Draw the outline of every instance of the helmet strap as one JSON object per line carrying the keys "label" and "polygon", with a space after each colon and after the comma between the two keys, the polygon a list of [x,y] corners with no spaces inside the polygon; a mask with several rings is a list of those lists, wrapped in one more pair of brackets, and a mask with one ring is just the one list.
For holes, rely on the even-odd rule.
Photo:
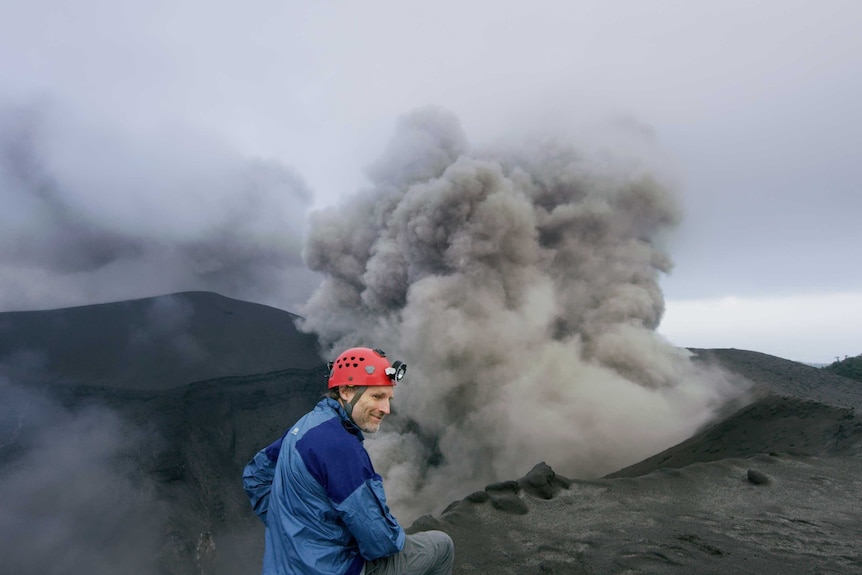
{"label": "helmet strap", "polygon": [[344,402],[343,406],[349,418],[353,421],[352,414],[353,408],[368,388],[365,386],[358,386],[354,388],[355,392],[353,397],[350,402]]}

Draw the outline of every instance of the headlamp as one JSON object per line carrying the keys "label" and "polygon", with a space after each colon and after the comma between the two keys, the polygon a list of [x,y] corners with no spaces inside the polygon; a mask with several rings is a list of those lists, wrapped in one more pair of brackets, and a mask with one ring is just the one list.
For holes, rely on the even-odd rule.
{"label": "headlamp", "polygon": [[400,361],[395,361],[392,366],[385,369],[385,374],[392,380],[396,382],[401,381],[405,374],[407,368],[406,364]]}

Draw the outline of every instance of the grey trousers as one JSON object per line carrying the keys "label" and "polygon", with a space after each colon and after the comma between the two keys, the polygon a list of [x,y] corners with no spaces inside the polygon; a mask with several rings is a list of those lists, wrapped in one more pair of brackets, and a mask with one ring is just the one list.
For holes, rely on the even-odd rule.
{"label": "grey trousers", "polygon": [[391,556],[367,562],[364,569],[364,575],[452,575],[454,559],[454,545],[449,535],[441,531],[426,531],[406,536],[404,548],[399,552]]}

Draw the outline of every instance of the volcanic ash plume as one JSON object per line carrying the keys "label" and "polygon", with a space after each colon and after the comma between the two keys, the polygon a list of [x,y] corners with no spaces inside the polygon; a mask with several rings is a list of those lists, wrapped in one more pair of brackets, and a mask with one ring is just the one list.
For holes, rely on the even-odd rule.
{"label": "volcanic ash plume", "polygon": [[640,460],[687,437],[735,392],[720,374],[706,372],[655,332],[665,307],[658,280],[671,261],[658,244],[661,234],[678,221],[678,209],[670,190],[636,161],[597,154],[590,158],[558,143],[538,144],[528,149],[493,153],[471,151],[457,120],[444,111],[429,108],[404,117],[384,158],[368,171],[374,185],[345,204],[314,214],[305,253],[307,263],[326,277],[303,311],[305,329],[318,333],[331,356],[348,345],[376,345],[410,366],[406,379],[397,389],[396,416],[369,446],[379,471],[385,476],[390,502],[403,519],[430,510],[489,482],[518,477],[540,460],[567,476],[596,477]]}
{"label": "volcanic ash plume", "polygon": [[277,161],[249,157],[187,128],[154,129],[152,134],[141,134],[116,126],[109,127],[62,104],[7,105],[0,99],[0,275],[3,279],[0,311],[82,305],[190,290],[213,290],[224,295],[289,307],[295,303],[276,293],[303,294],[295,301],[304,301],[319,281],[302,263],[300,253],[306,211],[313,197],[296,172]]}

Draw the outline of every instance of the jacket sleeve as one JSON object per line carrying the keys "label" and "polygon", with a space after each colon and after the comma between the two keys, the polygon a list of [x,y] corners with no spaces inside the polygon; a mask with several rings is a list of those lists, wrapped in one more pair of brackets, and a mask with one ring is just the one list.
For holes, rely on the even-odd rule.
{"label": "jacket sleeve", "polygon": [[269,505],[269,501],[276,465],[280,451],[282,439],[280,439],[258,452],[245,467],[243,473],[243,487],[250,501],[253,510],[265,524]]}
{"label": "jacket sleeve", "polygon": [[346,499],[336,506],[346,526],[356,539],[361,555],[367,560],[373,560],[391,555],[403,549],[405,541],[405,532],[389,510],[383,489],[382,480],[379,475],[375,475],[360,486]]}

